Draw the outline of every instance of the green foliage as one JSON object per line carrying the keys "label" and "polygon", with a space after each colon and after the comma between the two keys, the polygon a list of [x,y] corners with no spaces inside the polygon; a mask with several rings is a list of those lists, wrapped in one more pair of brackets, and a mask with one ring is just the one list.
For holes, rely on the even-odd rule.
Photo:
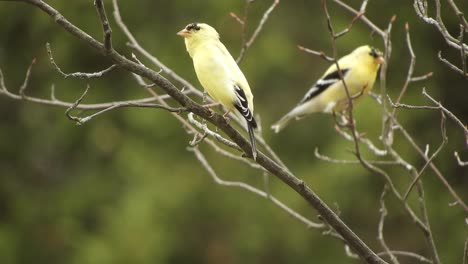
{"label": "green foliage", "polygon": [[[152,109],[119,109],[100,116],[80,127],[65,118],[64,110],[0,98],[0,263],[306,263],[352,263],[345,255],[342,243],[305,227],[265,200],[243,191],[216,185],[186,147],[191,139],[176,120],[165,111]],[[376,239],[379,210],[378,200],[385,181],[357,165],[334,165],[315,159],[314,148],[331,157],[351,159],[353,145],[334,133],[334,123],[330,116],[315,115],[294,123],[278,136],[268,130],[270,124],[291,108],[328,66],[322,59],[299,52],[296,48],[298,44],[329,53],[331,46],[324,15],[318,1],[282,1],[249,51],[241,66],[253,89],[257,113],[261,116],[265,137],[297,176],[304,180],[330,205],[337,204],[345,221],[376,250],[381,251]],[[27,68],[33,58],[37,59],[27,94],[48,98],[52,84],[56,86],[56,97],[68,101],[75,101],[89,83],[91,87],[86,103],[134,99],[148,96],[145,90],[137,86],[128,73],[118,70],[100,79],[88,80],[63,79],[49,65],[44,43],[50,42],[56,60],[64,72],[90,72],[103,69],[110,64],[107,60],[68,34],[43,13],[27,5],[0,1],[0,31],[3,37],[0,41],[0,64],[8,87],[14,91],[21,85]],[[229,15],[229,11],[243,16],[244,0],[190,2],[178,1],[120,1],[122,16],[143,47],[193,84],[199,86],[183,42],[175,33],[190,22],[204,21],[219,29],[223,41],[235,58],[240,51],[242,33],[239,25]],[[396,98],[406,77],[409,57],[405,41],[404,23],[409,22],[417,58],[416,75],[434,72],[433,79],[412,85],[403,102],[418,105],[429,104],[421,94],[422,87],[466,122],[468,111],[465,97],[467,82],[438,62],[437,50],[456,58],[434,29],[420,22],[414,13],[409,1],[370,1],[366,15],[381,28],[385,28],[392,15],[397,14],[393,35],[393,55],[389,62],[388,83],[390,97]],[[465,232],[461,210],[446,205],[454,201],[433,173],[429,172],[424,177],[429,214],[442,261],[446,263],[460,263]],[[385,231],[390,247],[427,254],[423,235],[405,214],[397,201],[389,199]],[[435,162],[465,201],[468,197],[468,169],[456,166],[453,150],[467,154],[460,129],[448,120],[449,144]],[[399,118],[420,145],[430,144],[433,152],[441,140],[438,112],[399,110]],[[68,19],[97,39],[103,39],[99,21],[91,1],[48,1]],[[208,159],[222,178],[245,181],[263,189],[262,174],[209,151]],[[356,109],[358,129],[376,141],[381,129],[379,107],[370,99],[365,99]],[[383,50],[383,44],[363,23],[357,22],[349,34],[337,41],[342,56],[365,42]],[[316,215],[303,200],[276,179],[270,179],[270,191],[294,209],[314,220]],[[114,48],[129,57],[132,51],[125,45],[126,39],[113,21],[111,1],[105,1],[113,32]],[[403,157],[420,168],[424,162],[398,133],[396,147]],[[248,36],[252,31],[271,1],[255,1],[249,13]],[[333,22],[340,30],[348,25],[353,16],[329,2]],[[404,171],[395,168],[390,176],[401,189],[409,182]],[[446,25],[456,30],[457,21],[454,16]],[[416,197],[411,197],[411,205],[417,206]],[[360,1],[352,1],[356,7]]]}

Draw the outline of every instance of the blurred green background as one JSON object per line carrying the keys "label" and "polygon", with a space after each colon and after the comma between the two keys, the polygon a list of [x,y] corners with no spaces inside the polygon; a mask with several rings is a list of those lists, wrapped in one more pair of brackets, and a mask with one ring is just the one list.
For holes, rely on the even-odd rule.
{"label": "blurred green background", "polygon": [[[0,98],[0,263],[278,263],[356,263],[345,255],[342,243],[304,226],[267,201],[242,190],[216,185],[187,148],[190,138],[170,113],[152,109],[118,109],[103,115],[80,127],[66,118],[62,109],[15,101],[5,97]],[[338,206],[342,217],[375,251],[383,251],[376,238],[379,213],[379,197],[385,181],[357,165],[336,165],[317,160],[314,156],[314,149],[336,158],[352,159],[352,145],[334,132],[334,121],[330,116],[315,115],[291,124],[285,131],[275,136],[267,127],[295,104],[328,66],[327,62],[296,50],[298,44],[331,54],[331,47],[324,14],[318,1],[281,1],[241,65],[255,96],[256,111],[261,117],[265,138],[294,173],[309,184],[330,206]],[[90,72],[104,69],[110,62],[68,34],[46,15],[33,7],[20,3],[0,2],[0,65],[10,90],[17,91],[32,59],[36,58],[27,95],[49,98],[51,85],[55,85],[57,98],[68,101],[75,101],[89,83],[91,90],[84,102],[91,103],[147,97],[146,91],[137,86],[128,72],[117,70],[102,78],[89,80],[64,79],[53,70],[48,61],[45,43],[50,42],[56,60],[64,72]],[[411,85],[403,103],[430,104],[421,94],[423,87],[466,123],[468,113],[467,94],[468,82],[437,60],[438,51],[459,65],[459,54],[447,46],[435,29],[418,20],[409,1],[378,0],[369,3],[366,15],[381,28],[385,28],[393,14],[397,15],[392,34],[393,53],[389,62],[388,93],[395,99],[405,80],[409,63],[409,54],[406,47],[404,25],[409,22],[417,61],[415,76],[434,71],[434,78]],[[245,1],[226,0],[174,1],[119,1],[123,18],[142,46],[186,79],[199,86],[183,42],[175,33],[191,22],[202,21],[217,27],[223,41],[235,58],[239,54],[241,43],[241,28],[229,15],[229,11],[243,16]],[[466,216],[459,207],[447,207],[453,200],[429,168],[423,177],[432,229],[443,263],[461,263],[463,243],[467,236]],[[411,221],[395,198],[389,195],[387,201],[389,213],[385,227],[386,240],[392,249],[410,251],[429,256],[423,234]],[[467,160],[468,154],[461,129],[448,120],[447,125],[449,141],[435,162],[466,203],[468,199],[468,170],[457,165],[453,155],[455,149]],[[430,144],[431,152],[437,148],[441,139],[438,112],[399,110],[399,118],[420,145]],[[68,19],[97,39],[102,40],[101,28],[92,1],[52,1],[47,1]],[[202,144],[208,159],[223,179],[244,181],[263,189],[262,173],[218,155]],[[381,128],[380,107],[367,98],[355,109],[358,128],[376,142]],[[338,40],[339,54],[344,55],[360,45],[369,44],[383,49],[383,42],[361,22],[357,22],[350,33]],[[278,180],[271,178],[269,189],[279,199],[311,219],[316,220],[316,212],[301,198]],[[419,168],[425,163],[397,132],[394,146],[406,160]],[[131,53],[125,38],[113,21],[111,1],[105,1],[113,32],[114,47],[128,57]],[[250,5],[248,33],[252,33],[259,20],[272,1],[259,0]],[[329,8],[337,30],[347,26],[353,16],[329,1]],[[401,191],[409,184],[407,173],[398,168],[386,168]],[[456,18],[447,7],[444,14],[447,28],[457,36],[459,30]],[[456,1],[461,10],[468,11],[467,1]],[[401,258],[401,263],[416,263],[411,259]],[[357,8],[361,1],[347,2]],[[139,56],[149,68],[153,65]],[[379,92],[378,81],[374,91]],[[417,212],[417,203],[411,202]]]}

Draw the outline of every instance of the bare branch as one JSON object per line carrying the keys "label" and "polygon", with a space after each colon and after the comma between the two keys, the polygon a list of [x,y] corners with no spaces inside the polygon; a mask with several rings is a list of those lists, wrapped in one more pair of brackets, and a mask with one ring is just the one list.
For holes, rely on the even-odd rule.
{"label": "bare branch", "polygon": [[[236,20],[239,24],[243,26],[245,23],[245,21],[238,16],[233,12],[230,12],[229,15]],[[251,2],[246,2],[249,3]]]}
{"label": "bare branch", "polygon": [[[404,195],[404,196],[405,201],[408,197],[412,189],[422,176],[424,171],[427,167],[435,158],[446,144],[448,139],[447,138],[445,122],[446,124],[446,118],[444,112],[441,111],[441,118],[440,125],[441,127],[442,141],[440,145],[436,151],[433,154],[426,162],[415,178],[414,178],[412,183],[409,186],[407,190]],[[425,153],[425,156],[428,157],[428,153]]]}
{"label": "bare branch", "polygon": [[459,68],[450,62],[446,59],[442,57],[441,51],[438,52],[438,57],[441,62],[442,62],[451,69],[460,74],[464,76],[466,76],[466,75],[463,70]]}
{"label": "bare branch", "polygon": [[33,59],[30,65],[27,70],[25,78],[23,83],[19,89],[19,94],[21,97],[25,97],[25,91],[28,85],[30,78],[33,65],[36,63],[36,59]]}
{"label": "bare branch", "polygon": [[123,21],[120,12],[117,0],[112,0],[114,10],[113,15],[114,15],[114,19],[116,23],[129,40],[130,43],[128,45],[142,55],[152,63],[159,68],[166,74],[178,83],[184,87],[190,91],[188,92],[196,95],[201,98],[203,93],[197,89],[190,83],[164,64],[158,59],[143,48],[136,39]]}
{"label": "bare branch", "polygon": [[431,77],[433,76],[433,72],[430,72],[426,74],[421,76],[413,77],[409,80],[412,82],[416,82],[426,80]]}
{"label": "bare branch", "polygon": [[[50,100],[23,95],[15,94],[9,91],[4,82],[4,77],[2,72],[0,68],[0,95],[4,95],[6,97],[14,100],[23,101],[44,105],[58,107],[63,107],[68,108],[72,107],[75,103],[58,100],[55,96],[55,87],[56,86],[52,85],[51,90],[51,98]],[[142,99],[123,101],[119,101],[103,103],[91,104],[80,104],[74,108],[77,110],[100,110],[105,109],[117,104],[126,104],[136,106],[140,104],[147,104],[156,101],[156,98],[152,97]],[[159,97],[164,100],[170,97],[168,95],[164,95],[164,96]],[[29,81],[29,77],[25,79]],[[28,74],[25,75],[28,76]]]}
{"label": "bare branch", "polygon": [[80,118],[73,116],[69,113],[77,107],[87,94],[90,88],[89,84],[88,84],[84,92],[77,100],[72,106],[65,111],[65,114],[70,120],[74,121],[79,125],[81,124],[80,119]]}
{"label": "bare branch", "polygon": [[219,142],[227,146],[235,149],[241,151],[241,150],[234,142],[230,141],[223,137],[219,134],[214,132],[207,127],[206,123],[204,124],[199,122],[194,119],[193,114],[194,113],[189,113],[188,115],[188,119],[190,123],[194,125],[198,128],[200,129],[206,134],[212,137],[218,141]]}
{"label": "bare branch", "polygon": [[384,249],[387,254],[390,258],[391,262],[395,264],[399,264],[399,262],[395,256],[387,245],[384,238],[383,231],[384,224],[385,218],[388,213],[385,204],[385,196],[388,189],[388,185],[385,185],[382,192],[380,199],[380,213],[381,213],[379,222],[378,227],[378,239],[381,245]]}
{"label": "bare branch", "polygon": [[[361,10],[352,20],[350,24],[343,30],[335,35],[334,38],[336,39],[348,33],[351,29],[351,28],[355,23],[358,20],[364,15],[365,10]],[[364,7],[364,9],[368,0],[365,0],[363,3],[362,7]]]}
{"label": "bare branch", "polygon": [[[262,30],[270,15],[274,10],[278,4],[279,4],[280,0],[273,0],[273,2],[271,6],[267,9],[263,15],[263,16],[254,32],[248,41],[244,42],[244,44],[240,52],[239,56],[236,60],[237,63],[240,64],[245,56],[246,52],[255,41],[259,34]],[[244,18],[244,22],[243,27],[247,26],[246,25],[245,20]]]}
{"label": "bare branch", "polygon": [[[363,13],[363,8],[364,10],[367,4],[364,0],[362,6],[361,4],[361,9],[359,12],[340,0],[333,0],[333,2],[334,2],[348,11],[352,13],[357,17],[359,14]],[[366,16],[362,15],[357,18],[362,21],[368,26],[375,32],[382,37],[384,37],[386,33],[369,20]]]}
{"label": "bare branch", "polygon": [[[463,49],[460,49],[460,60],[461,58],[463,76],[466,78],[468,77],[467,71],[465,49],[461,48]],[[463,43],[464,42],[464,38],[465,28],[463,24],[460,24],[460,34],[458,38],[459,43]],[[462,15],[461,16],[464,18]],[[465,21],[466,23],[466,20]]]}
{"label": "bare branch", "polygon": [[393,103],[388,95],[387,96],[388,101],[389,99],[390,105],[394,108],[400,108],[416,110],[440,110],[440,108],[435,106],[420,106],[412,105],[397,103]]}
{"label": "bare branch", "polygon": [[193,148],[190,148],[189,151],[192,151],[203,166],[216,183],[223,186],[240,188],[248,191],[266,199],[270,201],[275,205],[287,213],[292,217],[302,223],[306,225],[307,228],[314,228],[319,229],[324,228],[324,224],[312,222],[292,209],[287,206],[276,198],[268,193],[260,190],[246,183],[242,182],[227,181],[223,180],[218,176],[214,170],[209,164],[204,156],[197,147]]}
{"label": "bare branch", "polygon": [[[360,135],[358,131],[356,131],[357,136],[356,138],[359,143],[363,143],[367,148],[369,150],[374,154],[377,156],[386,156],[388,153],[388,151],[384,149],[380,149],[376,146],[374,144],[371,140]],[[352,142],[355,140],[354,137],[338,127],[336,127],[336,131],[347,140]]]}
{"label": "bare branch", "polygon": [[[408,87],[410,83],[414,72],[414,68],[416,63],[416,56],[413,49],[411,42],[409,27],[408,23],[405,24],[406,36],[406,41],[409,53],[410,53],[410,62],[406,80],[397,98],[395,105],[398,105],[406,92]],[[396,113],[397,108],[395,106],[391,114],[393,117]]]}
{"label": "bare branch", "polygon": [[104,70],[98,72],[88,73],[77,72],[68,74],[64,73],[56,63],[53,57],[50,45],[49,43],[46,43],[46,49],[48,54],[49,60],[55,70],[61,75],[65,78],[78,78],[82,79],[99,78],[117,68],[116,64],[111,65],[110,67]]}
{"label": "bare branch", "polygon": [[[468,207],[463,201],[460,197],[447,181],[440,171],[438,169],[434,164],[435,163],[430,162],[429,165],[430,166],[432,170],[443,184],[457,202],[457,206],[458,205],[466,212],[468,212]],[[424,160],[426,162],[430,161],[429,160],[429,159],[424,153],[421,149],[416,143],[408,132],[399,123],[396,119],[393,119],[393,121],[397,126],[397,127],[402,133],[406,139]]]}
{"label": "bare branch", "polygon": [[[399,256],[413,258],[419,261],[419,262],[428,263],[432,264],[434,262],[418,254],[411,252],[402,251],[390,250],[390,253],[396,256]],[[380,256],[387,256],[389,255],[388,252],[379,252],[381,253],[376,253]]]}
{"label": "bare branch", "polygon": [[73,106],[67,110],[67,116],[71,119],[77,122],[78,125],[82,125],[97,116],[107,112],[114,109],[128,107],[151,108],[162,109],[170,112],[179,114],[183,112],[187,111],[187,109],[182,107],[180,108],[174,108],[152,103],[139,103],[125,102],[117,103],[93,114],[82,118],[78,117],[73,117],[68,113],[71,111],[75,109],[79,104],[78,100],[78,104]]}
{"label": "bare branch", "polygon": [[334,62],[335,59],[326,55],[323,51],[317,51],[303,47],[304,46],[297,45],[298,49],[307,53],[312,54],[316,56],[318,56],[329,62]]}
{"label": "bare branch", "polygon": [[[361,162],[358,160],[342,160],[334,159],[330,157],[320,154],[318,148],[315,148],[314,155],[319,159],[327,162],[344,165],[361,165]],[[398,165],[401,163],[394,161],[366,161],[371,164],[382,165]]]}
{"label": "bare branch", "polygon": [[[468,45],[461,42],[456,38],[451,35],[448,31],[442,19],[441,12],[441,5],[440,0],[435,0],[435,5],[436,17],[435,19],[428,16],[428,8],[426,0],[414,0],[413,6],[418,17],[427,24],[431,25],[436,27],[441,34],[443,38],[449,46],[457,50],[465,49],[465,55],[468,50]],[[462,16],[462,14],[451,0],[448,0],[449,3],[455,11],[457,16],[461,19],[463,25],[466,27],[466,20]]]}
{"label": "bare branch", "polygon": [[465,140],[467,147],[468,145],[468,129],[466,125],[464,125],[462,121],[450,111],[446,108],[439,102],[437,101],[426,92],[425,88],[423,88],[422,94],[435,104],[442,111],[447,115],[464,131],[465,136]]}
{"label": "bare branch", "polygon": [[464,166],[468,166],[468,161],[463,161],[461,160],[457,151],[456,152],[455,150],[454,155],[457,161],[458,165],[464,167]]}
{"label": "bare branch", "polygon": [[111,38],[112,34],[112,30],[108,21],[106,13],[104,4],[102,0],[95,0],[94,3],[95,6],[98,14],[101,21],[104,35],[104,46],[107,52],[109,53],[112,49],[112,40]]}

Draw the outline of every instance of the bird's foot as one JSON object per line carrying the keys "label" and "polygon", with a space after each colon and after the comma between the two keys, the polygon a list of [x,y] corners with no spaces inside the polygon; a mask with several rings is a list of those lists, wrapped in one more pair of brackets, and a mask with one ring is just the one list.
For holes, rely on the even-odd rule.
{"label": "bird's foot", "polygon": [[229,110],[223,114],[223,117],[226,121],[228,124],[230,122],[230,118],[228,116],[231,111],[232,110]]}
{"label": "bird's foot", "polygon": [[220,104],[219,102],[215,102],[215,103],[206,104],[202,105],[203,107],[209,109],[216,106],[220,105]]}

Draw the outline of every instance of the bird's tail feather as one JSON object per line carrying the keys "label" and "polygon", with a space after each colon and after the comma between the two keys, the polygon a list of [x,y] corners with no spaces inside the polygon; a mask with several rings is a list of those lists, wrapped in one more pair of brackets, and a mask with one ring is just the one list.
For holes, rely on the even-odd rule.
{"label": "bird's tail feather", "polygon": [[257,154],[256,147],[256,141],[255,136],[254,129],[256,129],[258,125],[254,117],[253,116],[253,112],[249,109],[248,104],[246,100],[244,92],[240,89],[236,90],[241,96],[241,98],[244,98],[242,102],[244,102],[244,104],[236,104],[234,105],[238,112],[237,112],[242,118],[246,120],[249,135],[252,147],[252,157],[255,161],[256,159]]}
{"label": "bird's tail feather", "polygon": [[253,126],[250,123],[246,126],[248,126],[248,131],[252,147],[252,154],[253,160],[256,160],[257,155],[256,142],[254,130],[255,127]]}
{"label": "bird's tail feather", "polygon": [[276,133],[280,132],[283,128],[287,126],[287,125],[291,120],[291,119],[295,116],[289,113],[287,114],[281,118],[281,119],[271,126],[271,129]]}

